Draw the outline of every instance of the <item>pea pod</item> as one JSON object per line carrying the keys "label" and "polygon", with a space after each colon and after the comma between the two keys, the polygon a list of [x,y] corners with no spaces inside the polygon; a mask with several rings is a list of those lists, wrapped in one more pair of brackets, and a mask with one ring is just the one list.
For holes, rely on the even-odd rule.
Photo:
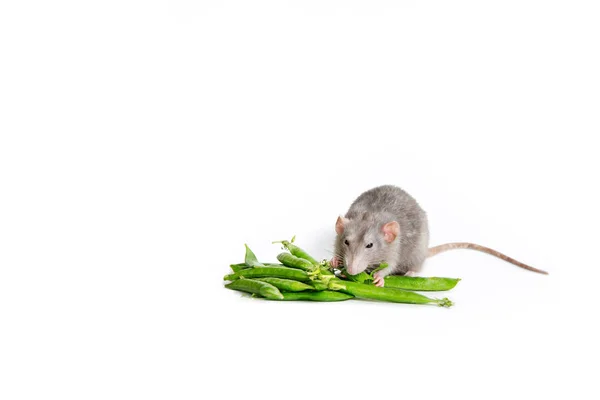
{"label": "pea pod", "polygon": [[279,299],[277,300],[294,301],[314,301],[325,302],[342,301],[351,299],[355,296],[349,295],[351,294],[327,290],[322,291],[310,292],[282,292],[283,299]]}
{"label": "pea pod", "polygon": [[332,279],[329,284],[330,289],[340,290],[343,292],[351,294],[357,298],[390,302],[417,304],[423,304],[434,303],[440,306],[450,307],[453,303],[448,299],[435,299],[427,297],[418,293],[395,288],[380,287],[354,282],[337,279]]}
{"label": "pea pod", "polygon": [[347,279],[354,282],[365,283],[372,281],[372,278],[370,274],[364,271],[358,274],[352,275],[351,275],[347,272],[345,268],[341,270],[343,271],[342,272]]}
{"label": "pea pod", "polygon": [[295,235],[291,241],[284,240],[282,241],[276,241],[271,243],[279,243],[283,245],[291,254],[299,258],[305,259],[314,265],[319,265],[320,263],[304,250],[301,248],[293,244],[295,239]]}
{"label": "pea pod", "polygon": [[408,290],[427,291],[445,291],[454,288],[460,280],[459,278],[429,277],[417,277],[403,276],[389,275],[384,278],[384,286],[390,288],[396,288]]}
{"label": "pea pod", "polygon": [[[230,264],[231,269],[234,273],[239,271],[243,269],[252,268],[252,266],[245,263],[239,263],[237,264]],[[279,263],[262,263],[264,267],[284,267],[284,265]]]}
{"label": "pea pod", "polygon": [[325,282],[321,280],[314,280],[309,283],[311,285],[313,290],[320,291],[327,290],[328,288],[328,284]]}
{"label": "pea pod", "polygon": [[240,263],[236,264],[231,264],[230,267],[234,273],[235,273],[243,269],[250,268],[251,268],[251,266],[245,263]]}
{"label": "pea pod", "polygon": [[306,282],[310,281],[309,275],[304,271],[298,269],[285,267],[274,267],[266,266],[264,267],[258,267],[243,269],[233,274],[226,275],[223,279],[232,281],[241,278],[253,278],[274,277],[286,279],[289,279]]}
{"label": "pea pod", "polygon": [[283,299],[283,296],[279,290],[274,286],[266,282],[262,282],[257,280],[249,279],[238,279],[224,286],[228,288],[234,290],[247,292],[256,294],[266,298],[275,300],[279,300]]}
{"label": "pea pod", "polygon": [[329,270],[326,266],[321,266],[319,271],[321,275],[326,276],[331,276],[331,277],[335,276],[335,274]]}
{"label": "pea pod", "polygon": [[255,278],[255,280],[266,282],[274,286],[283,291],[292,292],[298,292],[308,290],[313,290],[313,287],[305,283],[294,280],[286,279],[271,277],[266,277],[264,278]]}
{"label": "pea pod", "polygon": [[281,263],[287,267],[293,268],[297,268],[306,271],[315,271],[318,267],[314,265],[309,261],[284,252],[279,254],[277,258]]}
{"label": "pea pod", "polygon": [[[392,275],[389,275],[384,278],[385,282],[384,286],[386,287],[417,291],[441,291],[450,290],[461,280],[457,278],[431,277],[416,277]],[[344,273],[345,279],[355,282],[364,283],[371,283],[373,274],[376,270],[370,273],[364,272],[354,275],[349,275],[344,268],[342,271]]]}

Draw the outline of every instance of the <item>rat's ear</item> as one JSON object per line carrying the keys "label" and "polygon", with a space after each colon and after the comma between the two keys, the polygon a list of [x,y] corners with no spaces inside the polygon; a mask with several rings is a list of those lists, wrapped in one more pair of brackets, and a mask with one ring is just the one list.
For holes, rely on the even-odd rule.
{"label": "rat's ear", "polygon": [[382,231],[384,235],[384,240],[388,243],[390,243],[394,241],[399,234],[400,232],[400,227],[398,223],[399,222],[393,221],[388,223],[387,223],[383,226]]}
{"label": "rat's ear", "polygon": [[345,226],[349,221],[350,220],[344,217],[340,216],[339,216],[336,222],[335,228],[336,232],[338,235],[343,233],[345,228]]}

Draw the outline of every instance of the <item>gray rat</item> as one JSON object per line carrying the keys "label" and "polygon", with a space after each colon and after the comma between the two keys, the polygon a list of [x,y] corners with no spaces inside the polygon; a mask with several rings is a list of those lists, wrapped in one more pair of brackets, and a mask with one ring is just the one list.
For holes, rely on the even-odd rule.
{"label": "gray rat", "polygon": [[331,263],[335,268],[343,264],[349,273],[354,275],[366,270],[371,270],[384,261],[390,265],[374,274],[374,283],[378,286],[384,286],[384,277],[391,274],[406,275],[415,275],[421,268],[426,258],[451,249],[473,249],[493,255],[518,266],[539,273],[547,274],[547,272],[529,266],[489,248],[471,243],[449,243],[429,248],[429,233],[427,215],[414,198],[400,188],[392,185],[382,185],[366,191],[353,201],[345,216],[339,216],[335,226],[336,234],[333,257]]}

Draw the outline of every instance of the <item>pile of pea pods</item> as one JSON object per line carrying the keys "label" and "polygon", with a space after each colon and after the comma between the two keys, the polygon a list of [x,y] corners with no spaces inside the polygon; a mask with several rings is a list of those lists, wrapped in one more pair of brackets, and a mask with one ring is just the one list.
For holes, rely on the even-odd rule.
{"label": "pile of pea pods", "polygon": [[356,299],[386,302],[431,305],[431,304],[450,308],[454,303],[447,298],[433,298],[417,292],[422,291],[428,292],[446,291],[455,287],[460,280],[459,278],[434,277],[419,277],[391,275],[384,278],[384,287],[379,287],[373,284],[373,273],[388,266],[384,262],[372,271],[353,275],[348,274],[343,267],[335,268],[326,260],[318,261],[301,248],[294,244],[295,236],[289,241],[285,240],[273,242],[282,246],[283,251],[276,256],[279,263],[261,263],[247,244],[244,262],[230,265],[232,271],[224,277],[226,289],[249,293],[255,298],[280,301],[305,301],[332,302]]}

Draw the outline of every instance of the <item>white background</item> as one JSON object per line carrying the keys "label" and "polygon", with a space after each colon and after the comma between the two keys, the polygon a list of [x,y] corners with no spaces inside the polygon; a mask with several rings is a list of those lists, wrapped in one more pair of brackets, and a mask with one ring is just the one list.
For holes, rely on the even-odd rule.
{"label": "white background", "polygon": [[[542,398],[553,395],[582,399],[596,397],[598,362],[598,173],[600,12],[595,1],[301,1],[147,1],[59,2],[2,1],[0,11],[0,399],[64,399],[361,398]],[[331,257],[334,221],[362,191],[383,183],[397,184],[413,194],[429,214],[432,245],[459,240],[485,244],[550,273],[549,277],[528,272],[484,254],[464,250],[442,254],[428,261],[422,274],[463,278],[448,296],[457,303],[452,309],[354,301],[338,303],[278,303],[246,298],[221,286],[229,264],[242,261],[246,242],[263,261],[273,261],[280,248],[269,242],[297,235],[297,243],[319,258]]]}

